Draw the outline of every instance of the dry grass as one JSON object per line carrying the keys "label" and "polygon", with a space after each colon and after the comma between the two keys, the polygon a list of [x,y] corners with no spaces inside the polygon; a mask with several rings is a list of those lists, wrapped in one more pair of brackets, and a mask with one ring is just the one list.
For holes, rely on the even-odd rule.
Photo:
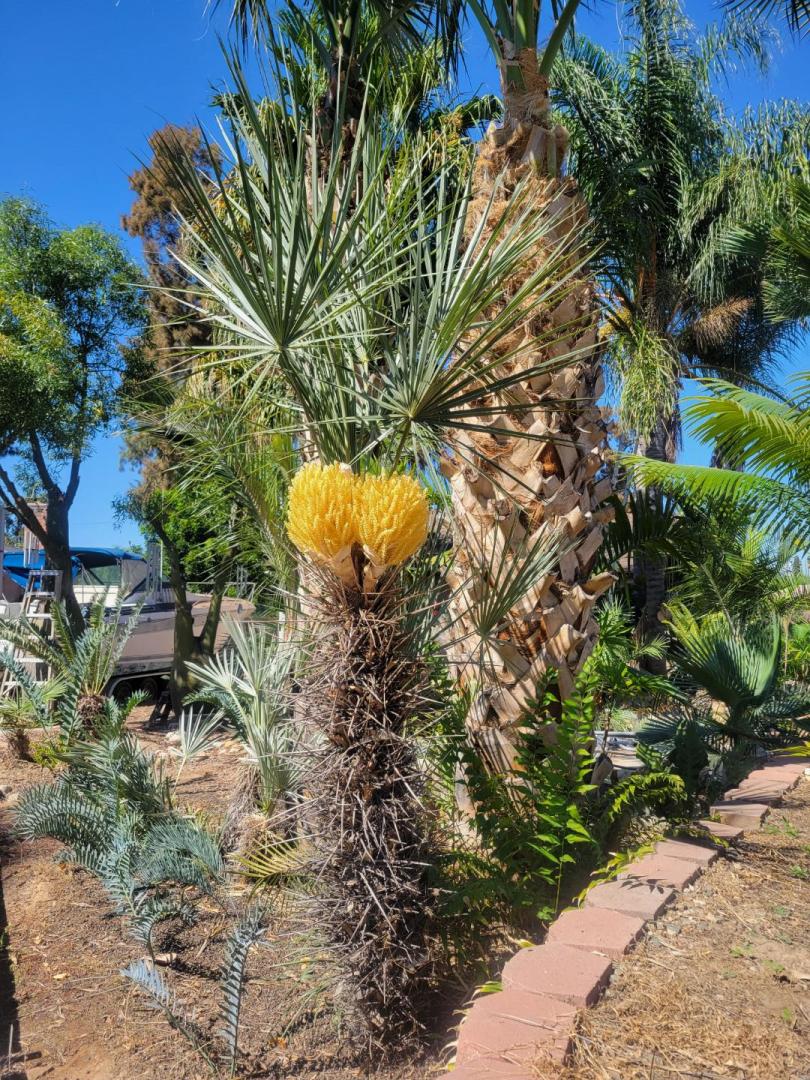
{"label": "dry grass", "polygon": [[583,1015],[577,1037],[575,1061],[563,1072],[537,1065],[537,1077],[568,1080],[810,1080],[810,782],[804,781],[760,833],[749,835],[742,847],[742,859],[724,858],[690,889],[655,927],[644,944],[619,967],[611,989],[598,1007]]}

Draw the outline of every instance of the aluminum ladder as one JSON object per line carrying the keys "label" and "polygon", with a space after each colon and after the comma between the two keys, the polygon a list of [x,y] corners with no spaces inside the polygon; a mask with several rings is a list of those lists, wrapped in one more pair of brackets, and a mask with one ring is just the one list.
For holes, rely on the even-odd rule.
{"label": "aluminum ladder", "polygon": [[[59,601],[61,592],[61,571],[41,569],[31,569],[28,574],[28,578],[20,609],[20,620],[26,619],[40,630],[50,641],[53,637],[53,607]],[[43,683],[51,677],[50,665],[16,645],[11,648],[12,658],[25,668],[36,683]],[[17,681],[12,672],[4,668],[0,681],[0,697],[9,696],[17,686]]]}

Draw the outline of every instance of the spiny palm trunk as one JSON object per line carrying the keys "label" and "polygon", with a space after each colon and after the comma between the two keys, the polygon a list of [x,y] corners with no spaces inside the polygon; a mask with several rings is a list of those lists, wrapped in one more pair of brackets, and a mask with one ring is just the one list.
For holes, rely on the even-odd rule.
{"label": "spiny palm trunk", "polygon": [[[475,588],[476,552],[497,550],[499,558],[510,558],[525,540],[544,527],[563,530],[567,545],[557,567],[511,613],[489,653],[488,673],[467,719],[471,738],[491,766],[499,770],[514,765],[515,733],[532,717],[537,687],[548,677],[562,699],[571,694],[575,678],[595,643],[598,628],[591,611],[597,598],[611,583],[610,575],[591,575],[607,514],[599,505],[610,492],[610,482],[602,476],[607,429],[597,402],[603,390],[593,283],[583,276],[555,308],[534,307],[519,330],[497,346],[506,367],[529,369],[570,351],[576,356],[564,367],[526,378],[510,401],[493,399],[504,411],[492,417],[493,426],[527,431],[536,439],[467,432],[460,452],[447,463],[458,535],[455,583],[464,591]],[[587,212],[573,182],[558,175],[568,136],[561,127],[550,128],[547,81],[538,73],[535,50],[526,50],[515,59],[522,73],[520,89],[504,78],[505,122],[500,129],[490,128],[480,148],[476,168],[476,195],[483,208],[498,177],[505,179],[499,201],[505,210],[518,182],[526,177],[538,214],[554,215],[556,222],[549,240],[587,225]],[[464,661],[476,643],[474,629],[462,618],[457,638],[466,637],[454,659]],[[522,342],[529,346],[515,358],[507,355]]]}
{"label": "spiny palm trunk", "polygon": [[332,947],[342,974],[337,993],[353,1034],[370,1053],[393,1048],[398,1051],[421,1031],[419,992],[428,977],[431,961],[431,890],[426,869],[432,862],[432,844],[424,807],[422,776],[406,725],[419,713],[426,684],[424,667],[415,656],[399,610],[401,600],[389,577],[370,593],[328,577],[308,605],[314,648],[300,692],[304,716],[320,738],[310,782],[314,856],[312,873],[321,886],[313,899],[315,919]]}

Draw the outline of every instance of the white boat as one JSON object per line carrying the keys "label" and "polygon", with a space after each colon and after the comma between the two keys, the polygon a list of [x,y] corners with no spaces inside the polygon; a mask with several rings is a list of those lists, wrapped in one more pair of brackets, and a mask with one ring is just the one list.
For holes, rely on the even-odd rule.
{"label": "white boat", "polygon": [[[78,603],[84,608],[103,596],[109,619],[119,610],[119,622],[124,625],[139,608],[138,618],[107,691],[121,696],[138,687],[156,695],[162,679],[168,677],[172,666],[176,605],[173,593],[161,577],[159,554],[154,546],[148,558],[116,548],[71,548],[74,569],[73,586]],[[14,550],[4,552],[2,577],[0,581],[0,616],[17,619],[22,612],[29,574],[39,570],[43,561],[41,556],[33,560],[40,565],[31,566],[29,553]],[[218,652],[227,642],[229,621],[249,620],[256,608],[250,599],[250,582],[235,582],[229,591],[242,594],[225,596],[222,601],[215,648]],[[209,593],[202,591],[187,594],[192,607],[195,635],[202,632],[212,599]]]}

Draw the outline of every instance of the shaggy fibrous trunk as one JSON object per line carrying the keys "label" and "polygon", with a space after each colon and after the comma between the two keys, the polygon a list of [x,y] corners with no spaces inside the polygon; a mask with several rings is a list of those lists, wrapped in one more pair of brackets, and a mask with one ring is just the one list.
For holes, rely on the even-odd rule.
{"label": "shaggy fibrous trunk", "polygon": [[310,816],[316,853],[314,871],[318,884],[315,916],[335,951],[342,975],[339,987],[340,1003],[352,1019],[355,1033],[368,1049],[397,1046],[420,1033],[420,990],[430,973],[431,892],[427,879],[431,845],[429,824],[421,800],[423,781],[413,746],[404,726],[420,712],[425,682],[423,667],[415,657],[400,612],[401,600],[390,580],[379,582],[376,591],[363,592],[329,577],[306,604],[314,639],[312,662],[302,688],[300,716],[318,729],[320,747],[312,771]]}
{"label": "shaggy fibrous trunk", "polygon": [[[594,603],[611,582],[610,575],[591,573],[609,513],[599,507],[611,490],[603,471],[607,427],[597,402],[603,391],[594,283],[583,271],[551,308],[540,304],[528,307],[523,324],[497,344],[495,359],[503,357],[503,371],[527,370],[562,357],[563,366],[528,376],[505,396],[489,398],[485,403],[502,407],[488,419],[493,427],[524,432],[531,438],[467,431],[444,470],[450,481],[458,541],[453,585],[460,588],[455,658],[460,670],[476,646],[475,628],[464,617],[465,602],[476,585],[477,563],[512,559],[541,529],[561,530],[564,549],[557,568],[511,611],[494,644],[486,644],[487,671],[467,720],[472,740],[495,769],[513,766],[515,734],[532,716],[537,686],[549,676],[563,699],[572,692],[575,677],[595,643],[598,628],[592,614]],[[565,236],[583,236],[588,214],[572,180],[558,175],[568,138],[563,128],[548,126],[548,84],[538,72],[535,52],[518,58],[525,77],[519,92],[510,83],[504,90],[506,120],[501,128],[491,127],[481,144],[476,165],[472,228],[489,203],[496,183],[500,183],[496,203],[488,212],[493,224],[507,207],[520,180],[526,184],[521,197],[533,199],[537,214],[549,217],[548,245]],[[513,282],[515,292],[529,275]],[[579,248],[570,261],[582,257]],[[540,249],[534,259],[546,257]]]}

